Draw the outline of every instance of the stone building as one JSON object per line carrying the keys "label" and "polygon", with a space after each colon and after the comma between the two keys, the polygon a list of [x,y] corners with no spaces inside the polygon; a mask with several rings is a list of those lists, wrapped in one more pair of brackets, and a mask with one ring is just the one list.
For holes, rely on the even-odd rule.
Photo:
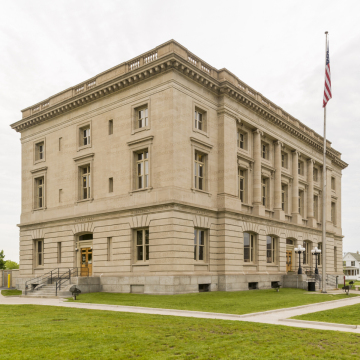
{"label": "stone building", "polygon": [[[293,248],[300,244],[307,248],[302,262],[306,271],[315,265],[310,249],[321,246],[321,198],[326,195],[327,209],[327,267],[329,274],[342,275],[341,171],[347,166],[340,153],[327,144],[327,164],[323,166],[321,136],[239,79],[225,68],[217,70],[172,39],[150,51],[23,110],[21,120],[10,126],[21,134],[22,154],[22,209],[20,227],[20,287],[29,279],[55,269],[81,268],[81,276],[100,277],[102,291],[170,294],[192,292],[210,289],[230,291],[269,287],[299,267]],[[321,184],[323,175],[328,179],[328,192],[322,195]]]}

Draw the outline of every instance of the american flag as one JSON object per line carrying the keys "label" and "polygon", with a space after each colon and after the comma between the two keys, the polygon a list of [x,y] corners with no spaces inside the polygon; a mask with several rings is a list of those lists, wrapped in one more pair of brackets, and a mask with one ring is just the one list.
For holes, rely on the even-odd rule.
{"label": "american flag", "polygon": [[331,85],[331,77],[330,66],[329,47],[329,42],[327,45],[326,57],[325,76],[324,94],[323,101],[323,107],[325,107],[328,101],[332,98]]}

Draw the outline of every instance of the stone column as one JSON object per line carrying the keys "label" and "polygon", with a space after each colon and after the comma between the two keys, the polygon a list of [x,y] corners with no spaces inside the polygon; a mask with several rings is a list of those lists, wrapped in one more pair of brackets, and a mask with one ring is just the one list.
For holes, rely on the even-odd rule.
{"label": "stone column", "polygon": [[298,185],[298,163],[299,155],[300,155],[298,151],[294,150],[293,152],[292,161],[292,174],[293,178],[292,191],[292,222],[296,224],[302,224],[302,220],[301,216],[298,211],[299,186]]}
{"label": "stone column", "polygon": [[308,184],[307,203],[307,210],[308,226],[310,226],[316,228],[317,226],[317,222],[314,216],[314,194],[313,173],[313,167],[315,162],[313,159],[309,159],[307,165],[307,180]]}
{"label": "stone column", "polygon": [[253,213],[256,215],[265,216],[265,208],[262,204],[261,197],[261,136],[263,133],[257,128],[253,133],[253,156],[254,160],[253,179]]}
{"label": "stone column", "polygon": [[275,151],[274,166],[275,165],[274,188],[274,213],[275,219],[281,220],[285,221],[285,213],[282,209],[282,200],[281,196],[282,192],[281,183],[281,169],[282,165],[281,160],[281,149],[283,145],[283,143],[279,141],[275,141],[274,143]]}

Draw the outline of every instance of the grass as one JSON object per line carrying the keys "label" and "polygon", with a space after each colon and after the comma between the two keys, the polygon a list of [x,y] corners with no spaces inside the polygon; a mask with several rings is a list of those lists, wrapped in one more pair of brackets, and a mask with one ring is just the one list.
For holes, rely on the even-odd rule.
{"label": "grass", "polygon": [[[146,307],[200,311],[237,314],[244,314],[297,306],[340,299],[350,297],[344,294],[339,295],[321,294],[311,294],[300,289],[284,288],[277,292],[273,289],[269,290],[262,290],[231,292],[212,292],[188,294],[176,295],[156,295],[113,293],[103,293],[105,292],[83,294],[79,295],[76,301],[86,303],[125,305]],[[68,301],[75,301],[70,298]]]}
{"label": "grass", "polygon": [[294,319],[325,322],[346,324],[353,325],[360,325],[360,304],[356,304],[335,309],[306,314],[294,317]]}
{"label": "grass", "polygon": [[21,295],[22,293],[22,291],[20,290],[1,290],[1,294],[4,296],[10,296]]}
{"label": "grass", "polygon": [[162,360],[185,359],[189,360],[218,359],[338,359],[352,359],[359,355],[360,334],[356,334],[296,328],[272,325],[232,321],[186,318],[92,310],[28,305],[1,305],[0,310],[0,347],[2,360],[25,359],[60,359],[74,360],[79,359],[131,359]]}
{"label": "grass", "polygon": [[[360,281],[354,281],[353,288],[354,289],[355,289],[354,285],[360,285]],[[338,284],[338,288],[340,288],[340,289],[344,286],[343,282],[340,284]],[[346,280],[346,285],[349,285],[349,281],[352,281],[350,280]]]}

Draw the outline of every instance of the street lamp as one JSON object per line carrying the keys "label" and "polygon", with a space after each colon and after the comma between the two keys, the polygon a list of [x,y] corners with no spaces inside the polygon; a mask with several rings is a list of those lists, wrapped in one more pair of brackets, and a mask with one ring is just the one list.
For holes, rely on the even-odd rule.
{"label": "street lamp", "polygon": [[301,253],[305,251],[305,248],[303,247],[299,244],[300,245],[296,248],[294,250],[296,254],[299,254],[299,265],[298,274],[302,274],[301,262],[301,258],[300,257]]}
{"label": "street lamp", "polygon": [[321,249],[319,249],[316,247],[312,250],[311,251],[312,255],[314,255],[316,260],[316,265],[315,272],[316,276],[319,272],[318,271],[317,262],[319,253],[320,255],[321,253]]}

